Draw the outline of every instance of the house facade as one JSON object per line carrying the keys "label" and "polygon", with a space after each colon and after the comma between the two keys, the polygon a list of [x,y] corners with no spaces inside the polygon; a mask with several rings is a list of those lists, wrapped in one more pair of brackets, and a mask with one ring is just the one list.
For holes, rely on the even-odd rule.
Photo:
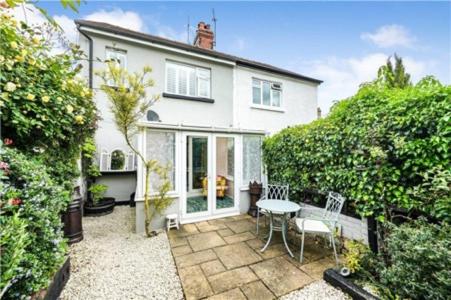
{"label": "house facade", "polygon": [[[84,69],[95,94],[95,99],[102,117],[95,138],[98,151],[99,164],[102,174],[98,181],[108,186],[107,196],[115,197],[116,201],[129,200],[131,194],[135,192],[136,210],[136,228],[139,233],[144,230],[143,192],[145,179],[141,162],[135,158],[115,126],[106,96],[100,89],[101,79],[95,76],[93,70],[105,69],[105,60],[114,60],[129,71],[140,71],[147,65],[152,67],[152,78],[156,84],[147,92],[154,95],[160,95],[160,100],[150,110],[140,123],[140,129],[135,141],[136,145],[145,155],[147,159],[155,159],[168,168],[168,177],[171,183],[171,190],[168,195],[175,200],[165,213],[178,213],[181,223],[186,223],[234,215],[247,212],[249,205],[248,186],[250,181],[264,181],[264,172],[261,157],[261,143],[265,135],[273,134],[288,126],[310,122],[317,118],[317,88],[321,81],[272,66],[212,50],[215,41],[208,24],[199,23],[194,46],[129,30],[108,24],[78,19],[79,45],[90,57]],[[160,179],[156,174],[151,174],[151,193],[157,192]],[[158,216],[153,223],[154,229],[164,225],[164,216]]]}

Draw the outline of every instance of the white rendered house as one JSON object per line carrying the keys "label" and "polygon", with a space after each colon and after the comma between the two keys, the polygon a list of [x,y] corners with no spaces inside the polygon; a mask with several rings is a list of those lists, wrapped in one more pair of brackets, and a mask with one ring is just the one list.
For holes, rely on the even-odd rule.
{"label": "white rendered house", "polygon": [[[143,192],[144,188],[144,177],[142,165],[130,152],[122,136],[115,127],[106,97],[100,90],[100,79],[93,75],[93,70],[105,69],[104,60],[114,59],[130,71],[140,71],[146,64],[153,68],[151,76],[156,83],[149,93],[162,95],[160,101],[154,105],[140,124],[140,132],[135,142],[148,158],[157,159],[164,165],[170,165],[171,195],[175,200],[166,213],[178,213],[181,223],[186,223],[245,213],[249,207],[248,185],[250,181],[263,181],[263,168],[261,158],[261,143],[264,136],[272,134],[288,126],[310,122],[317,118],[317,88],[321,81],[269,65],[218,52],[213,49],[213,35],[209,26],[202,22],[198,26],[195,46],[154,36],[103,23],[81,20],[76,22],[80,35],[80,46],[91,57],[85,69],[91,85],[96,92],[96,101],[102,118],[95,136],[102,175],[99,181],[109,186],[107,196],[115,197],[117,201],[128,200],[131,193],[136,192],[136,224],[138,233],[144,230]],[[158,177],[151,175],[152,192],[157,191]],[[155,219],[153,227],[161,227],[164,223],[164,215]]]}

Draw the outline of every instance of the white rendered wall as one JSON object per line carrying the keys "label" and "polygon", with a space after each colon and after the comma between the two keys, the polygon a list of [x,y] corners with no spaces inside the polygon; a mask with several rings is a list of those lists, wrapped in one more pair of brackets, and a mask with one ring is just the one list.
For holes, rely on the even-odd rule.
{"label": "white rendered wall", "polygon": [[[289,126],[308,123],[316,119],[317,115],[317,84],[312,83],[254,69],[237,66],[235,72],[235,86],[234,127],[263,130],[273,134]],[[270,110],[255,108],[252,103],[252,78],[265,80],[282,84],[282,104],[279,110]]]}

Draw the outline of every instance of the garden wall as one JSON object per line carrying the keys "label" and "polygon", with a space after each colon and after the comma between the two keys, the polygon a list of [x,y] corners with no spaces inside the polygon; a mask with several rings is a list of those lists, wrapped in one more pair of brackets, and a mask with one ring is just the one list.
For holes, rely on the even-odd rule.
{"label": "garden wall", "polygon": [[[346,238],[360,241],[368,245],[368,229],[367,220],[364,218],[360,219],[341,214],[339,221],[340,226],[341,236]],[[314,213],[308,212],[312,215],[319,217],[321,214],[319,209],[318,212]],[[310,209],[314,209],[317,207],[310,205],[306,204],[305,206]],[[305,217],[307,215],[301,211],[301,217]]]}

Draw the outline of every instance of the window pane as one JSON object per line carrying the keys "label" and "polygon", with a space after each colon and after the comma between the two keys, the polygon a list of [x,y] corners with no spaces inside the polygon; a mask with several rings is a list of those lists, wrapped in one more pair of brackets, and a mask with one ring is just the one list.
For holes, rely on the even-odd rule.
{"label": "window pane", "polygon": [[[148,130],[146,138],[146,159],[152,159],[157,160],[161,166],[169,168],[168,174],[168,178],[171,183],[171,190],[175,190],[175,133],[171,132],[167,132],[155,131]],[[151,184],[150,188],[151,192],[157,192],[162,182],[160,176],[153,172],[152,173],[149,180]]]}
{"label": "window pane", "polygon": [[209,98],[210,97],[210,93],[209,89],[210,87],[210,83],[208,80],[199,78],[199,95],[197,95],[201,97],[205,97]]}
{"label": "window pane", "polygon": [[280,107],[280,98],[281,92],[278,90],[272,90],[272,106]]}
{"label": "window pane", "polygon": [[271,91],[270,84],[269,82],[263,82],[263,105],[271,105],[270,92]]}
{"label": "window pane", "polygon": [[247,185],[251,181],[257,180],[255,181],[261,182],[261,136],[243,136],[243,183]]}
{"label": "window pane", "polygon": [[194,69],[194,68],[189,70],[189,95],[191,96],[195,96],[197,95],[196,88],[196,73]]}
{"label": "window pane", "polygon": [[171,93],[175,93],[177,92],[176,87],[176,70],[174,66],[168,64],[167,71],[166,86],[167,92]]}
{"label": "window pane", "polygon": [[178,71],[178,94],[182,95],[186,95],[188,94],[187,89],[188,89],[187,80],[188,76],[187,71],[185,68],[179,68]]}

